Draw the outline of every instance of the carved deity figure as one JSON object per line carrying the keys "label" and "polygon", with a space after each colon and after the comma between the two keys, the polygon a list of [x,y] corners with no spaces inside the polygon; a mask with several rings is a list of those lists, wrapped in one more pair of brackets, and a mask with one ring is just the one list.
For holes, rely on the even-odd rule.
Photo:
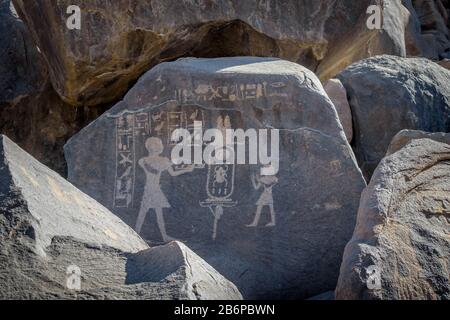
{"label": "carved deity figure", "polygon": [[274,203],[272,190],[274,186],[278,183],[278,178],[274,175],[261,176],[259,173],[256,177],[252,175],[252,181],[253,187],[257,190],[263,188],[263,191],[257,202],[256,201],[257,208],[254,220],[251,224],[247,225],[247,227],[257,227],[259,223],[261,216],[263,208],[267,206],[270,210],[270,214],[271,220],[265,227],[274,227],[276,224],[276,214],[274,208]]}

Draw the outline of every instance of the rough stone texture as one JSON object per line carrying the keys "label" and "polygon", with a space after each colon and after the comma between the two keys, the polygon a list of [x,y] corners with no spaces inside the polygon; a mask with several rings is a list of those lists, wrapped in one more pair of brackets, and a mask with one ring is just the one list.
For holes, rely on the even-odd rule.
{"label": "rough stone texture", "polygon": [[393,139],[390,145],[386,154],[388,156],[396,152],[402,148],[410,142],[410,141],[420,139],[428,139],[443,143],[450,144],[450,133],[430,133],[422,131],[416,130],[403,130],[397,134]]}
{"label": "rough stone texture", "polygon": [[320,0],[270,0],[266,1],[216,0],[159,0],[150,2],[137,0],[85,0],[77,1],[82,13],[81,30],[70,30],[64,26],[69,16],[66,12],[67,6],[74,4],[69,0],[56,1],[38,0],[34,1],[14,0],[19,13],[30,28],[49,65],[52,82],[57,92],[71,105],[96,105],[117,100],[126,92],[132,82],[157,63],[185,56],[208,57],[241,56],[245,55],[279,57],[300,63],[314,70],[324,80],[332,77],[352,62],[374,55],[386,53],[405,56],[406,52],[404,35],[410,12],[397,0],[384,0],[384,25],[382,30],[369,30],[366,26],[368,6],[380,2],[376,0],[342,0],[338,1]]}
{"label": "rough stone texture", "polygon": [[[241,300],[242,296],[236,287],[202,259],[182,243],[175,241],[165,245],[152,248],[134,255],[130,260],[129,275],[127,279],[127,283],[144,282],[159,282],[163,289],[166,284],[164,282],[173,283],[177,285],[179,292],[179,297],[173,296],[171,297],[186,300]],[[162,293],[157,293],[156,298]]]}
{"label": "rough stone texture", "polygon": [[[162,247],[150,248],[135,232],[105,208],[27,154],[5,136],[0,136],[0,299],[212,299],[232,299],[241,297],[235,286],[230,283],[182,244],[174,242]],[[70,266],[77,266],[81,272],[81,291],[71,291],[66,286],[72,275],[67,273]]]}
{"label": "rough stone texture", "polygon": [[[140,234],[153,244],[174,237],[185,242],[197,253],[237,286],[245,298],[306,298],[335,288],[342,251],[353,230],[360,193],[365,184],[334,108],[320,82],[312,72],[296,64],[276,59],[241,57],[216,59],[184,59],[159,65],[144,75],[122,101],[71,139],[65,147],[69,170],[69,180],[117,214],[131,226],[139,228],[138,217],[147,214]],[[190,129],[194,120],[201,121],[203,128],[280,129],[280,169],[277,175],[260,177],[260,165],[175,166],[170,160],[172,146],[169,137],[177,125]],[[262,212],[260,221],[254,221],[259,205]],[[273,218],[270,209],[271,202],[274,208]],[[161,217],[158,226],[157,211]],[[218,227],[214,235],[214,222]]]}
{"label": "rough stone texture", "polygon": [[353,129],[351,109],[347,99],[347,93],[344,87],[339,79],[330,79],[324,83],[324,88],[327,94],[333,103],[335,107],[342,125],[344,129],[348,142],[351,143],[353,136]]}
{"label": "rough stone texture", "polygon": [[45,79],[46,68],[39,53],[36,48],[26,27],[18,17],[10,1],[8,0],[0,0],[0,37],[1,41],[0,56],[0,104],[13,102],[21,99],[22,97],[30,95],[40,91]]}
{"label": "rough stone texture", "polygon": [[326,292],[308,299],[308,300],[321,301],[328,301],[335,300],[335,295],[334,291],[329,291],[327,292]]}
{"label": "rough stone texture", "polygon": [[104,106],[93,108],[80,107],[76,108],[63,102],[51,86],[44,60],[32,40],[28,30],[21,20],[17,17],[14,8],[9,0],[0,0],[0,133],[8,136],[40,161],[61,174],[66,175],[66,166],[63,154],[63,146],[68,138],[101,114],[105,110]]}
{"label": "rough stone texture", "polygon": [[423,56],[431,59],[438,60],[445,58],[450,58],[450,22],[449,17],[450,1],[446,0],[403,0],[404,5],[410,10],[411,14],[410,22],[413,26],[412,36],[407,35],[407,48],[408,54],[418,56]]}
{"label": "rough stone texture", "polygon": [[436,52],[435,48],[430,47],[426,45],[425,41],[422,35],[422,29],[419,17],[415,8],[414,7],[412,0],[402,0],[402,4],[407,8],[409,12],[409,16],[408,23],[405,30],[405,43],[406,51],[408,56],[422,56],[431,57],[436,56]]}
{"label": "rough stone texture", "polygon": [[[444,144],[427,139],[413,140],[399,151],[383,159],[373,176],[371,182],[362,195],[357,224],[354,234],[345,251],[336,293],[336,299],[450,299],[450,278],[449,274],[450,256],[450,145]],[[380,282],[374,281],[379,276]]]}
{"label": "rough stone texture", "polygon": [[353,143],[355,154],[361,167],[368,180],[379,161],[383,158],[392,139],[398,132],[404,129],[423,130],[429,132],[450,132],[450,72],[427,59],[411,58],[402,58],[391,56],[379,56],[364,60],[349,67],[338,76],[346,88],[352,112],[353,119],[354,139]]}
{"label": "rough stone texture", "polygon": [[445,60],[441,60],[439,63],[439,65],[440,65],[445,68],[449,70],[450,70],[450,59],[443,59]]}
{"label": "rough stone texture", "polygon": [[67,140],[82,128],[99,116],[106,107],[92,108],[74,107],[63,102],[51,86],[48,80],[44,89],[39,94],[24,97],[17,103],[10,103],[0,104],[0,133],[5,134],[40,161],[63,176],[67,176],[67,168],[64,156],[63,147]]}

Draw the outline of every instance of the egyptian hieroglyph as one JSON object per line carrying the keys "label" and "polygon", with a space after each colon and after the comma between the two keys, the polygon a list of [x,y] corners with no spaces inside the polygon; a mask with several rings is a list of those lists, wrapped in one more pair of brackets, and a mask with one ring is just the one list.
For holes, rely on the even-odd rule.
{"label": "egyptian hieroglyph", "polygon": [[[337,279],[342,252],[353,231],[360,194],[365,184],[346,139],[335,109],[315,75],[301,66],[283,60],[239,57],[215,59],[184,59],[159,65],[144,75],[122,101],[69,141],[65,148],[71,182],[109,208],[137,231],[152,245],[176,239],[184,242],[215,268],[238,286],[245,298],[302,298],[333,289]],[[256,137],[257,144],[271,146],[272,130],[279,132],[279,170],[271,175],[263,175],[260,170],[271,166],[260,162],[249,164],[226,163],[210,164],[202,162],[174,164],[171,151],[179,142],[174,132],[179,128],[193,133],[192,148],[203,151],[210,146],[208,140],[195,137],[195,124],[201,124],[202,128],[222,131],[242,129],[268,133]],[[236,141],[222,150],[233,155],[241,148],[247,152],[254,141],[251,136],[245,143]],[[270,152],[270,148],[258,148],[258,152]]]}

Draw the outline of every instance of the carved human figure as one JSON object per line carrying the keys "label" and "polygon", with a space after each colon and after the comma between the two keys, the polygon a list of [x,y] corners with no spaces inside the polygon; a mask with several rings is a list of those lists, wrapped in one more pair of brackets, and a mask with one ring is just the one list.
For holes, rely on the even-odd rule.
{"label": "carved human figure", "polygon": [[247,227],[257,227],[259,223],[261,216],[263,208],[267,206],[270,210],[271,221],[265,227],[274,227],[276,224],[276,214],[274,210],[274,203],[272,190],[274,186],[278,183],[278,179],[275,175],[269,176],[271,175],[263,176],[259,174],[256,177],[252,175],[252,184],[256,191],[263,187],[263,191],[258,201],[256,202],[257,208],[254,220],[251,224],[247,225]]}
{"label": "carved human figure", "polygon": [[141,206],[138,216],[135,229],[137,233],[140,233],[147,214],[150,209],[154,210],[156,214],[158,227],[164,242],[174,241],[175,239],[167,235],[163,213],[163,208],[171,208],[169,203],[161,188],[160,183],[161,174],[166,171],[173,177],[186,173],[194,171],[194,166],[188,166],[180,170],[174,170],[172,162],[168,158],[160,156],[164,149],[161,139],[154,137],[152,137],[146,140],[145,146],[148,152],[148,156],[140,159],[139,161],[139,165],[144,171],[146,175],[146,182],[142,199]]}

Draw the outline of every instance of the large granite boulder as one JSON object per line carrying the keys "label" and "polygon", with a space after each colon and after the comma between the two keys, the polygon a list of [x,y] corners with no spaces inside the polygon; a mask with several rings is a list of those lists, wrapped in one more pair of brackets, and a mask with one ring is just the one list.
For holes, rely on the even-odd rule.
{"label": "large granite boulder", "polygon": [[[73,105],[95,105],[116,100],[122,96],[139,76],[159,62],[171,60],[184,56],[209,57],[240,56],[261,56],[278,57],[300,63],[316,71],[322,79],[330,78],[351,63],[366,57],[383,53],[399,55],[406,55],[404,35],[410,12],[398,0],[383,0],[383,24],[381,30],[367,28],[366,23],[370,16],[367,12],[369,6],[378,4],[378,0],[342,0],[338,1],[320,0],[271,0],[267,1],[215,0],[211,1],[171,0],[144,1],[136,0],[81,0],[74,3],[70,0],[55,1],[39,0],[34,1],[14,0],[15,6],[32,31],[35,39],[50,66],[50,73],[53,85],[65,101]],[[70,30],[65,26],[72,13],[67,13],[69,6],[77,4],[81,10],[81,29]]]}
{"label": "large granite boulder", "polygon": [[[287,61],[265,58],[241,57],[213,59],[184,59],[159,65],[144,75],[122,101],[71,139],[65,147],[70,181],[110,209],[152,243],[161,243],[175,238],[183,241],[220,272],[237,285],[245,298],[307,298],[334,288],[343,249],[353,230],[360,193],[365,183],[344,133],[335,109],[316,76],[305,68]],[[201,152],[216,148],[208,142],[206,129],[213,129],[220,133],[232,129],[246,131],[250,138],[231,143],[227,151],[233,155],[243,149],[247,164],[215,164],[202,161]],[[183,129],[194,134],[193,148],[200,151],[200,160],[194,164],[177,164],[172,155],[179,141],[175,129]],[[273,157],[271,165],[261,157],[269,145]],[[275,142],[279,142],[279,161],[276,157]],[[252,148],[259,145],[259,153]]]}
{"label": "large granite boulder", "polygon": [[400,150],[410,142],[413,140],[424,139],[428,139],[443,143],[450,144],[450,133],[441,133],[439,132],[431,133],[418,130],[402,130],[393,138],[389,147],[386,154],[388,156]]}
{"label": "large granite boulder", "polygon": [[358,222],[352,239],[346,247],[336,292],[336,299],[446,299],[450,299],[450,277],[449,272],[450,258],[450,145],[427,139],[421,139],[412,141],[397,152],[383,159],[375,172],[369,185],[363,193],[358,214]]}
{"label": "large granite boulder", "polygon": [[237,299],[241,297],[235,286],[228,281],[182,244],[174,242],[162,247],[151,248],[130,228],[104,207],[31,157],[5,136],[0,136],[0,299]]}
{"label": "large granite boulder", "polygon": [[379,56],[364,60],[349,67],[338,76],[346,88],[352,112],[354,128],[354,150],[359,163],[368,180],[385,153],[392,139],[399,131],[406,129],[423,130],[429,132],[450,132],[450,71],[443,68],[430,60],[419,58],[403,58],[391,56]]}
{"label": "large granite boulder", "polygon": [[[151,293],[143,292],[148,299],[154,299],[213,300],[241,300],[242,296],[234,284],[233,284],[221,275],[201,258],[182,243],[175,241],[168,244],[151,248],[128,257],[126,285],[135,284],[149,283],[153,289]],[[146,288],[141,286],[141,290]]]}

